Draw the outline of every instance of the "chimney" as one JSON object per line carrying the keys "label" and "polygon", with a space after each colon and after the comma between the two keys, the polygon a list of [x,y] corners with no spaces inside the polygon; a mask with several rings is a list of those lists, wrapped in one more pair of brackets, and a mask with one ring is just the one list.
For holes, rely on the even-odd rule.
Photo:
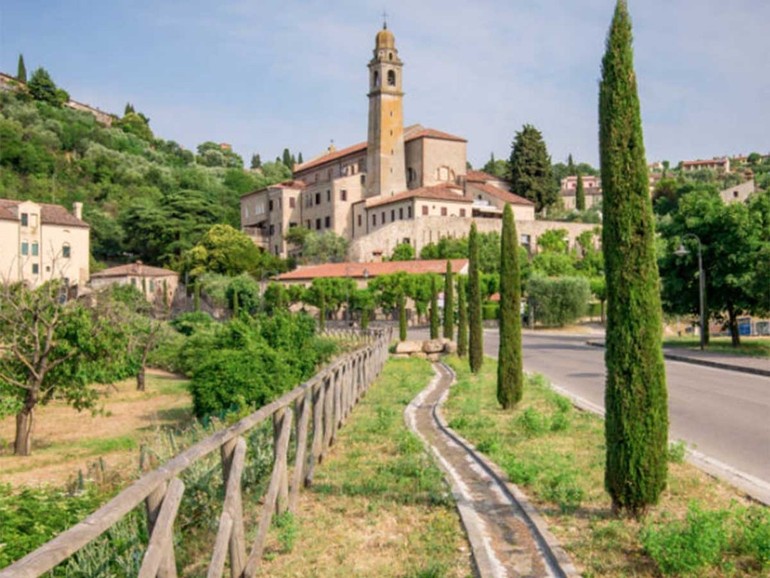
{"label": "chimney", "polygon": [[81,202],[76,202],[74,203],[73,204],[73,213],[75,217],[79,220],[82,220],[82,215],[83,203]]}

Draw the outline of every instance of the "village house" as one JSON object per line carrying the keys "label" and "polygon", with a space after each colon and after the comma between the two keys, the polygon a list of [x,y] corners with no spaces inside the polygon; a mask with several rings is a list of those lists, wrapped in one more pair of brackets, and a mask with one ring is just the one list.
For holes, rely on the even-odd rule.
{"label": "village house", "polygon": [[89,277],[90,255],[90,226],[82,220],[82,203],[75,203],[72,214],[60,205],[5,199],[0,199],[0,281],[5,283],[26,282],[31,288],[53,279],[63,279],[67,285],[77,293],[83,289]]}
{"label": "village house", "polygon": [[115,284],[122,285],[131,285],[141,292],[144,297],[153,305],[169,307],[172,302],[179,283],[179,274],[171,270],[145,265],[140,261],[109,268],[93,274],[90,281],[90,286],[96,290]]}

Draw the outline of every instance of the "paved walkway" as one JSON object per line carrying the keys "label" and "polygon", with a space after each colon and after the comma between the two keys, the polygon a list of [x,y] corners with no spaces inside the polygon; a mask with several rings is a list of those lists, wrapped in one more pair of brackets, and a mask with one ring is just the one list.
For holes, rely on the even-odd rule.
{"label": "paved walkway", "polygon": [[449,482],[473,550],[474,559],[480,578],[531,577],[568,577],[579,576],[567,556],[547,529],[545,523],[516,487],[506,483],[500,469],[477,453],[472,446],[447,427],[440,413],[440,408],[454,379],[452,372],[443,364],[434,364],[436,376],[427,387],[410,403],[405,412],[407,423],[436,457]]}

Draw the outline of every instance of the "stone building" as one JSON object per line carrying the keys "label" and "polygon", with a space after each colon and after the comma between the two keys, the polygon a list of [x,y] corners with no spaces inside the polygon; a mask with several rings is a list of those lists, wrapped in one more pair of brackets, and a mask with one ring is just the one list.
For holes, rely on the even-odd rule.
{"label": "stone building", "polygon": [[89,277],[90,253],[90,226],[82,220],[82,203],[75,203],[72,214],[60,205],[15,200],[0,199],[0,283],[24,281],[33,288],[51,279],[63,279],[78,291],[84,287]]}
{"label": "stone building", "polygon": [[472,221],[477,221],[480,229],[501,231],[503,206],[512,205],[522,241],[527,234],[533,248],[539,231],[554,227],[568,229],[570,236],[592,228],[586,225],[568,226],[564,223],[535,222],[534,203],[511,193],[505,183],[496,177],[467,169],[467,141],[463,138],[417,124],[404,127],[403,100],[403,67],[392,32],[385,26],[376,35],[373,56],[368,65],[368,91],[369,107],[367,141],[338,150],[332,146],[324,154],[294,167],[293,180],[245,194],[241,199],[241,227],[262,248],[282,257],[289,257],[292,247],[283,240],[287,230],[298,225],[320,233],[331,231],[350,241],[350,258],[357,261],[372,261],[388,256],[398,243],[411,243],[418,254],[425,245],[446,236],[466,236]]}
{"label": "stone building", "polygon": [[176,271],[145,265],[141,261],[109,268],[93,274],[90,280],[91,287],[96,290],[112,285],[131,285],[141,292],[145,299],[153,305],[169,307],[172,302],[179,283],[179,275]]}

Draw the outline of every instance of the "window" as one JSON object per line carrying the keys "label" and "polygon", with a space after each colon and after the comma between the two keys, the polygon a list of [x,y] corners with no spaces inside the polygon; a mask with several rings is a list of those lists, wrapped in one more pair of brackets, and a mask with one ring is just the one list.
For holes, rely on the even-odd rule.
{"label": "window", "polygon": [[321,220],[322,219],[318,218],[316,220],[316,230],[320,230],[321,228]]}
{"label": "window", "polygon": [[402,207],[400,208],[399,209],[399,220],[403,220],[403,207]]}
{"label": "window", "polygon": [[35,264],[32,264],[32,274],[36,275],[39,274],[39,266],[37,263],[33,263]]}
{"label": "window", "polygon": [[395,209],[392,209],[391,212],[391,222],[394,222],[395,220]]}
{"label": "window", "polygon": [[372,217],[372,225],[375,226],[377,225],[377,218],[376,214],[373,214]]}
{"label": "window", "polygon": [[428,215],[429,210],[428,207],[429,206],[422,206],[422,215]]}
{"label": "window", "polygon": [[269,227],[269,235],[271,236],[275,234],[275,225],[273,224],[272,223]]}
{"label": "window", "polygon": [[389,70],[387,76],[388,85],[391,86],[396,86],[396,76],[395,71],[391,70]]}
{"label": "window", "polygon": [[341,190],[340,193],[340,200],[344,202],[347,201],[347,191],[345,190]]}
{"label": "window", "polygon": [[32,256],[38,256],[39,254],[39,246],[37,242],[33,242],[31,246],[31,252]]}
{"label": "window", "polygon": [[331,220],[330,216],[326,216],[324,220],[325,229],[326,228],[330,228],[331,226]]}
{"label": "window", "polygon": [[381,221],[383,225],[386,223],[386,215],[385,211],[382,211],[381,216]]}
{"label": "window", "polygon": [[415,178],[415,171],[412,167],[408,167],[407,170],[407,174],[408,182],[411,183]]}
{"label": "window", "polygon": [[445,207],[441,207],[441,216],[447,216],[447,208]]}
{"label": "window", "polygon": [[460,217],[466,217],[466,209],[462,208],[461,210],[460,208]]}
{"label": "window", "polygon": [[21,255],[25,256],[29,254],[29,244],[26,240],[21,243]]}
{"label": "window", "polygon": [[149,288],[150,292],[154,292],[155,290],[155,283],[153,279],[150,279],[149,284]]}
{"label": "window", "polygon": [[360,177],[360,182],[362,186],[366,184],[366,175],[364,174],[363,173]]}
{"label": "window", "polygon": [[131,285],[135,287],[136,285],[136,279],[134,278],[132,278],[130,279]]}
{"label": "window", "polygon": [[329,190],[326,191],[327,195],[327,202],[331,202],[331,191]]}
{"label": "window", "polygon": [[373,85],[374,87],[378,87],[379,85],[379,75],[378,71],[374,71],[373,74]]}
{"label": "window", "polygon": [[268,206],[268,210],[271,211],[275,210],[274,209],[274,204],[273,200],[269,200]]}
{"label": "window", "polygon": [[311,220],[307,219],[309,220],[306,220],[306,227],[307,229],[311,229]]}
{"label": "window", "polygon": [[29,223],[29,217],[28,213],[21,213],[21,226],[23,227],[27,227]]}
{"label": "window", "polygon": [[316,205],[320,205],[321,201],[321,196],[320,192],[315,194],[315,203]]}
{"label": "window", "polygon": [[409,206],[407,208],[407,218],[410,219],[412,218],[412,208],[413,207]]}
{"label": "window", "polygon": [[362,216],[360,213],[358,216],[358,226],[361,227],[362,225]]}
{"label": "window", "polygon": [[289,197],[289,207],[293,209],[296,205],[296,201],[294,197]]}

